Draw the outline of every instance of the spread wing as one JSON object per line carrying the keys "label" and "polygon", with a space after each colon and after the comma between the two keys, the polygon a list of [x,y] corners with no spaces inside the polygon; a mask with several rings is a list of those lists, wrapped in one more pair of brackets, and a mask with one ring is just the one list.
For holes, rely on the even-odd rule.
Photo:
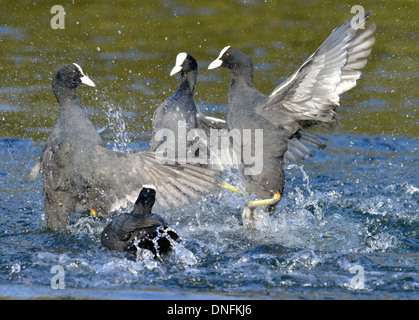
{"label": "spread wing", "polygon": [[307,156],[313,157],[315,155],[311,151],[307,146],[313,147],[318,149],[322,149],[326,148],[326,144],[322,141],[328,140],[327,139],[312,133],[302,130],[298,130],[288,139],[287,150],[284,155],[286,160],[292,162],[296,162],[300,159],[303,160],[307,158]]}
{"label": "spread wing", "polygon": [[91,185],[97,187],[89,189],[85,196],[84,207],[106,211],[114,211],[135,202],[143,184],[152,184],[157,188],[156,203],[166,209],[192,203],[191,199],[200,198],[216,189],[220,184],[218,171],[187,164],[160,164],[154,153],[149,152],[129,154],[120,152],[116,152],[100,146],[95,146],[96,154],[94,158],[93,172],[82,173],[83,176],[90,176],[89,180]]}
{"label": "spread wing", "polygon": [[[361,74],[361,69],[365,66],[375,40],[373,34],[376,28],[372,23],[367,29],[356,35],[361,23],[353,27],[350,20],[334,30],[321,46],[313,53],[291,77],[275,89],[268,97],[268,102],[255,111],[277,125],[281,125],[281,118],[284,119],[284,113],[290,121],[298,122],[304,129],[317,124],[332,128],[337,125],[335,110],[339,103],[339,96],[344,92],[354,87]],[[364,17],[364,23],[369,17],[369,13]]]}

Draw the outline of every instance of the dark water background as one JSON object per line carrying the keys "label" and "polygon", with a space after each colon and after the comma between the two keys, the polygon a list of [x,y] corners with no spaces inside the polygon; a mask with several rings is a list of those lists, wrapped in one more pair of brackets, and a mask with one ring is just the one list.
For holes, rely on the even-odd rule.
{"label": "dark water background", "polygon": [[[419,299],[419,220],[418,81],[419,73],[418,18],[419,6],[417,1],[395,1],[354,3],[337,1],[167,1],[1,1],[0,22],[0,133],[0,296],[16,298],[61,297],[118,298],[206,298],[243,297],[248,298]],[[72,218],[70,234],[64,235],[45,229],[41,178],[31,185],[23,180],[39,155],[57,117],[58,109],[50,85],[52,73],[65,64],[77,62],[96,84],[96,89],[80,87],[79,94],[95,127],[108,129],[103,133],[110,149],[145,150],[151,134],[151,117],[155,108],[176,88],[177,80],[168,76],[178,51],[187,51],[197,59],[200,67],[196,99],[203,110],[214,116],[225,117],[229,74],[227,70],[207,71],[206,67],[225,45],[232,45],[252,55],[256,65],[255,86],[267,94],[296,69],[336,27],[352,16],[350,10],[354,4],[362,4],[377,25],[376,42],[362,78],[354,89],[343,95],[338,109],[342,126],[335,133],[317,132],[329,138],[327,151],[315,151],[315,158],[288,167],[286,192],[275,216],[262,218],[258,225],[258,232],[251,234],[243,230],[240,214],[245,198],[225,192],[220,201],[211,196],[191,206],[162,213],[179,232],[182,238],[175,250],[159,262],[143,251],[137,258],[109,252],[100,247],[99,236],[106,222],[81,213]],[[51,6],[61,4],[66,9],[65,30],[53,30],[50,26]],[[65,274],[65,290],[53,290],[50,285],[53,265],[63,266]],[[354,268],[364,270],[364,288],[353,286]],[[234,171],[225,172],[226,178],[240,180]]]}

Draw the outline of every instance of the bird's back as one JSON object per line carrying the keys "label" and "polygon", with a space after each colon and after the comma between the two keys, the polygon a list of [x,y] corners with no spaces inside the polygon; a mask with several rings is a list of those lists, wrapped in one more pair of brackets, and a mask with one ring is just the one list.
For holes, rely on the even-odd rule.
{"label": "bird's back", "polygon": [[121,251],[126,251],[131,253],[135,253],[139,247],[151,250],[154,253],[160,252],[160,253],[169,251],[170,246],[170,242],[166,237],[165,232],[175,241],[178,237],[177,233],[169,229],[167,222],[161,217],[155,214],[140,214],[126,213],[118,216],[110,223],[106,226],[101,235],[101,242],[103,246],[111,250]]}

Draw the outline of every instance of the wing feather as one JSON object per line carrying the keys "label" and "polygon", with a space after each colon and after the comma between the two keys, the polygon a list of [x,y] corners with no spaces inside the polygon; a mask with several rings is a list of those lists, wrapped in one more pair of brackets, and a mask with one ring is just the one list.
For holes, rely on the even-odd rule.
{"label": "wing feather", "polygon": [[102,213],[111,212],[135,202],[143,184],[151,184],[157,187],[157,204],[166,209],[192,203],[190,199],[196,199],[215,191],[220,185],[219,171],[187,164],[163,164],[159,163],[153,152],[148,152],[129,154],[116,152],[100,146],[96,146],[96,152],[94,170],[89,181],[98,187],[90,190],[84,197],[85,208],[103,209]]}
{"label": "wing feather", "polygon": [[[337,125],[336,108],[339,104],[339,95],[355,86],[357,81],[361,75],[361,69],[365,67],[367,59],[371,52],[371,48],[375,41],[373,35],[376,29],[374,23],[357,35],[355,34],[361,23],[353,28],[350,20],[335,30],[326,40],[302,65],[291,77],[278,87],[269,95],[267,103],[257,109],[256,112],[268,119],[273,123],[280,124],[279,117],[284,117],[284,113],[305,128],[318,124],[328,127],[333,127]],[[370,17],[366,14],[365,21]]]}

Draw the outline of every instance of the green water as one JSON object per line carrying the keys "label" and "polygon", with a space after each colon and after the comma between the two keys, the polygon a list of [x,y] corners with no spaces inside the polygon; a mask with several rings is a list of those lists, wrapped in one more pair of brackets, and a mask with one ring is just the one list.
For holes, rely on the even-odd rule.
{"label": "green water", "polygon": [[[227,70],[208,71],[206,67],[226,44],[234,46],[252,55],[257,69],[255,73],[255,86],[266,94],[293,72],[335,28],[352,16],[350,10],[353,5],[359,4],[372,14],[371,20],[377,24],[376,42],[362,78],[354,89],[343,96],[339,110],[342,125],[340,130],[352,134],[418,136],[418,82],[419,72],[418,19],[419,1],[369,1],[357,2],[335,1],[200,1],[102,1],[1,1],[0,22],[0,67],[2,78],[0,90],[0,135],[45,141],[56,120],[58,108],[50,86],[52,74],[64,64],[77,62],[96,84],[96,89],[81,86],[79,93],[94,125],[100,127],[108,125],[107,111],[111,108],[120,110],[126,122],[126,131],[134,134],[134,139],[146,139],[140,133],[150,133],[152,114],[157,105],[173,92],[178,80],[168,76],[178,51],[187,51],[195,57],[200,65],[200,75],[195,98],[201,106],[225,106],[230,75]],[[53,30],[50,25],[52,5],[61,4],[66,12],[64,29]],[[224,117],[223,108],[216,109],[215,115]]]}

